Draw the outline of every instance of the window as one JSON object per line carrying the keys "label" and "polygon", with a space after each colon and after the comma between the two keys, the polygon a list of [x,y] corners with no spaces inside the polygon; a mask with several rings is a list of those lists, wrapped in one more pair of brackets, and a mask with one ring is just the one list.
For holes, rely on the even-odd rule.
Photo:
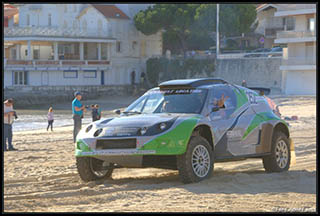
{"label": "window", "polygon": [[97,76],[97,71],[95,70],[84,70],[83,73],[83,77],[86,78],[96,78]]}
{"label": "window", "polygon": [[13,71],[13,79],[14,83],[12,84],[17,85],[27,85],[28,81],[28,71]]}
{"label": "window", "polygon": [[103,60],[107,60],[108,58],[108,44],[106,43],[102,43],[101,46],[101,59]]}
{"label": "window", "polygon": [[122,42],[118,41],[116,43],[116,50],[117,52],[121,52],[121,43]]}
{"label": "window", "polygon": [[132,50],[135,50],[136,49],[137,43],[138,42],[134,41],[132,43]]}
{"label": "window", "polygon": [[48,17],[48,26],[51,26],[51,14],[49,12]]}
{"label": "window", "polygon": [[33,59],[37,60],[40,59],[40,50],[38,49],[34,49],[33,52]]}
{"label": "window", "polygon": [[213,90],[210,98],[209,105],[212,109],[212,107],[217,107],[218,105],[218,101],[222,99],[227,97],[228,98],[224,100],[223,107],[219,107],[219,110],[211,113],[211,118],[214,120],[229,118],[230,115],[235,111],[236,107],[236,96],[232,89],[229,86],[225,85],[217,85]]}
{"label": "window", "polygon": [[76,70],[65,70],[63,76],[65,78],[78,78],[78,71]]}
{"label": "window", "polygon": [[30,26],[30,16],[31,15],[27,14],[27,26]]}
{"label": "window", "polygon": [[77,12],[77,5],[75,3],[73,6],[73,11],[76,12]]}
{"label": "window", "polygon": [[85,19],[82,24],[82,27],[85,32],[87,29],[87,23]]}
{"label": "window", "polygon": [[68,5],[65,4],[64,7],[64,12],[66,13],[68,9]]}
{"label": "window", "polygon": [[65,20],[64,19],[64,23],[63,27],[66,28],[68,27],[67,21]]}
{"label": "window", "polygon": [[295,18],[293,17],[287,17],[286,20],[286,30],[291,31],[289,30],[294,30],[295,28]]}
{"label": "window", "polygon": [[102,28],[102,22],[99,18],[98,23],[98,31],[101,32]]}
{"label": "window", "polygon": [[313,18],[309,18],[308,21],[307,29],[310,31],[315,31],[315,19]]}
{"label": "window", "polygon": [[77,29],[77,20],[74,20],[73,23],[73,29]]}

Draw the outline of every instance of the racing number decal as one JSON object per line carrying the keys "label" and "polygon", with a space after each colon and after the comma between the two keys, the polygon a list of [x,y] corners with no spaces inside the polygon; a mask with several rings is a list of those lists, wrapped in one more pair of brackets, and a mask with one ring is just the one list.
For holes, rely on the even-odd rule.
{"label": "racing number decal", "polygon": [[246,90],[246,94],[248,98],[250,104],[257,104],[256,97],[254,93],[247,91]]}

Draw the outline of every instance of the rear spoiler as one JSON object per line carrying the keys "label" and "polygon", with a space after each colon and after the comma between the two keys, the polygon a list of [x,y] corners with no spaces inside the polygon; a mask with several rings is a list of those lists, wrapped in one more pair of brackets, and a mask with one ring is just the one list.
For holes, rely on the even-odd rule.
{"label": "rear spoiler", "polygon": [[255,87],[246,87],[248,88],[255,91],[258,91],[259,94],[264,93],[264,95],[269,95],[271,90],[270,89],[270,88]]}

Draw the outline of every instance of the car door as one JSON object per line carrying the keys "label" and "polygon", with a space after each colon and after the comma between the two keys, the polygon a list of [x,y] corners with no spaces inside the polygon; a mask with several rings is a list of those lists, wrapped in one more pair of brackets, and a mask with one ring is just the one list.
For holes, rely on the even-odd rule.
{"label": "car door", "polygon": [[240,89],[233,87],[231,87],[233,91],[237,94],[237,100],[243,100],[247,102],[243,103],[240,108],[239,106],[232,116],[234,121],[232,127],[229,128],[227,132],[227,136],[228,150],[232,155],[237,156],[251,155],[256,153],[256,148],[259,144],[260,134],[260,124],[264,121],[256,112],[253,107],[257,105],[256,95],[254,92],[244,88]]}
{"label": "car door", "polygon": [[230,85],[222,84],[216,84],[211,90],[209,94],[209,98],[208,109],[211,110],[216,106],[215,102],[223,97],[227,97],[224,104],[224,107],[219,109],[218,111],[211,112],[208,117],[209,119],[209,123],[214,133],[214,137],[215,149],[214,153],[216,158],[232,156],[232,154],[228,151],[228,147],[227,132],[232,126],[235,120],[234,116],[232,115],[236,109],[236,96],[230,87]]}

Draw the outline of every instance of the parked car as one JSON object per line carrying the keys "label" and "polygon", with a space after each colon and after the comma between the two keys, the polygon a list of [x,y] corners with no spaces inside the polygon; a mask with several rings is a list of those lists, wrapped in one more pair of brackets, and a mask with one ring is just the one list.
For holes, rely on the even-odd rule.
{"label": "parked car", "polygon": [[281,47],[273,47],[270,52],[270,54],[268,54],[268,57],[281,57],[282,56],[283,48]]}
{"label": "parked car", "polygon": [[255,50],[254,50],[250,52],[248,52],[250,53],[243,56],[246,57],[266,57],[269,55],[265,53],[272,51],[271,50],[270,48],[260,48]]}
{"label": "parked car", "polygon": [[221,79],[209,78],[198,79],[174,80],[163,82],[159,86],[148,91],[130,105],[117,117],[104,119],[90,123],[79,132],[75,146],[76,163],[78,172],[83,181],[89,181],[105,179],[111,176],[114,169],[121,167],[135,168],[140,167],[152,167],[178,170],[182,182],[186,183],[197,182],[209,177],[213,171],[215,163],[253,158],[261,158],[266,172],[281,172],[289,169],[292,158],[295,158],[294,145],[291,139],[287,123],[274,113],[264,96],[260,96],[256,91],[260,88],[250,89],[229,83]]}

